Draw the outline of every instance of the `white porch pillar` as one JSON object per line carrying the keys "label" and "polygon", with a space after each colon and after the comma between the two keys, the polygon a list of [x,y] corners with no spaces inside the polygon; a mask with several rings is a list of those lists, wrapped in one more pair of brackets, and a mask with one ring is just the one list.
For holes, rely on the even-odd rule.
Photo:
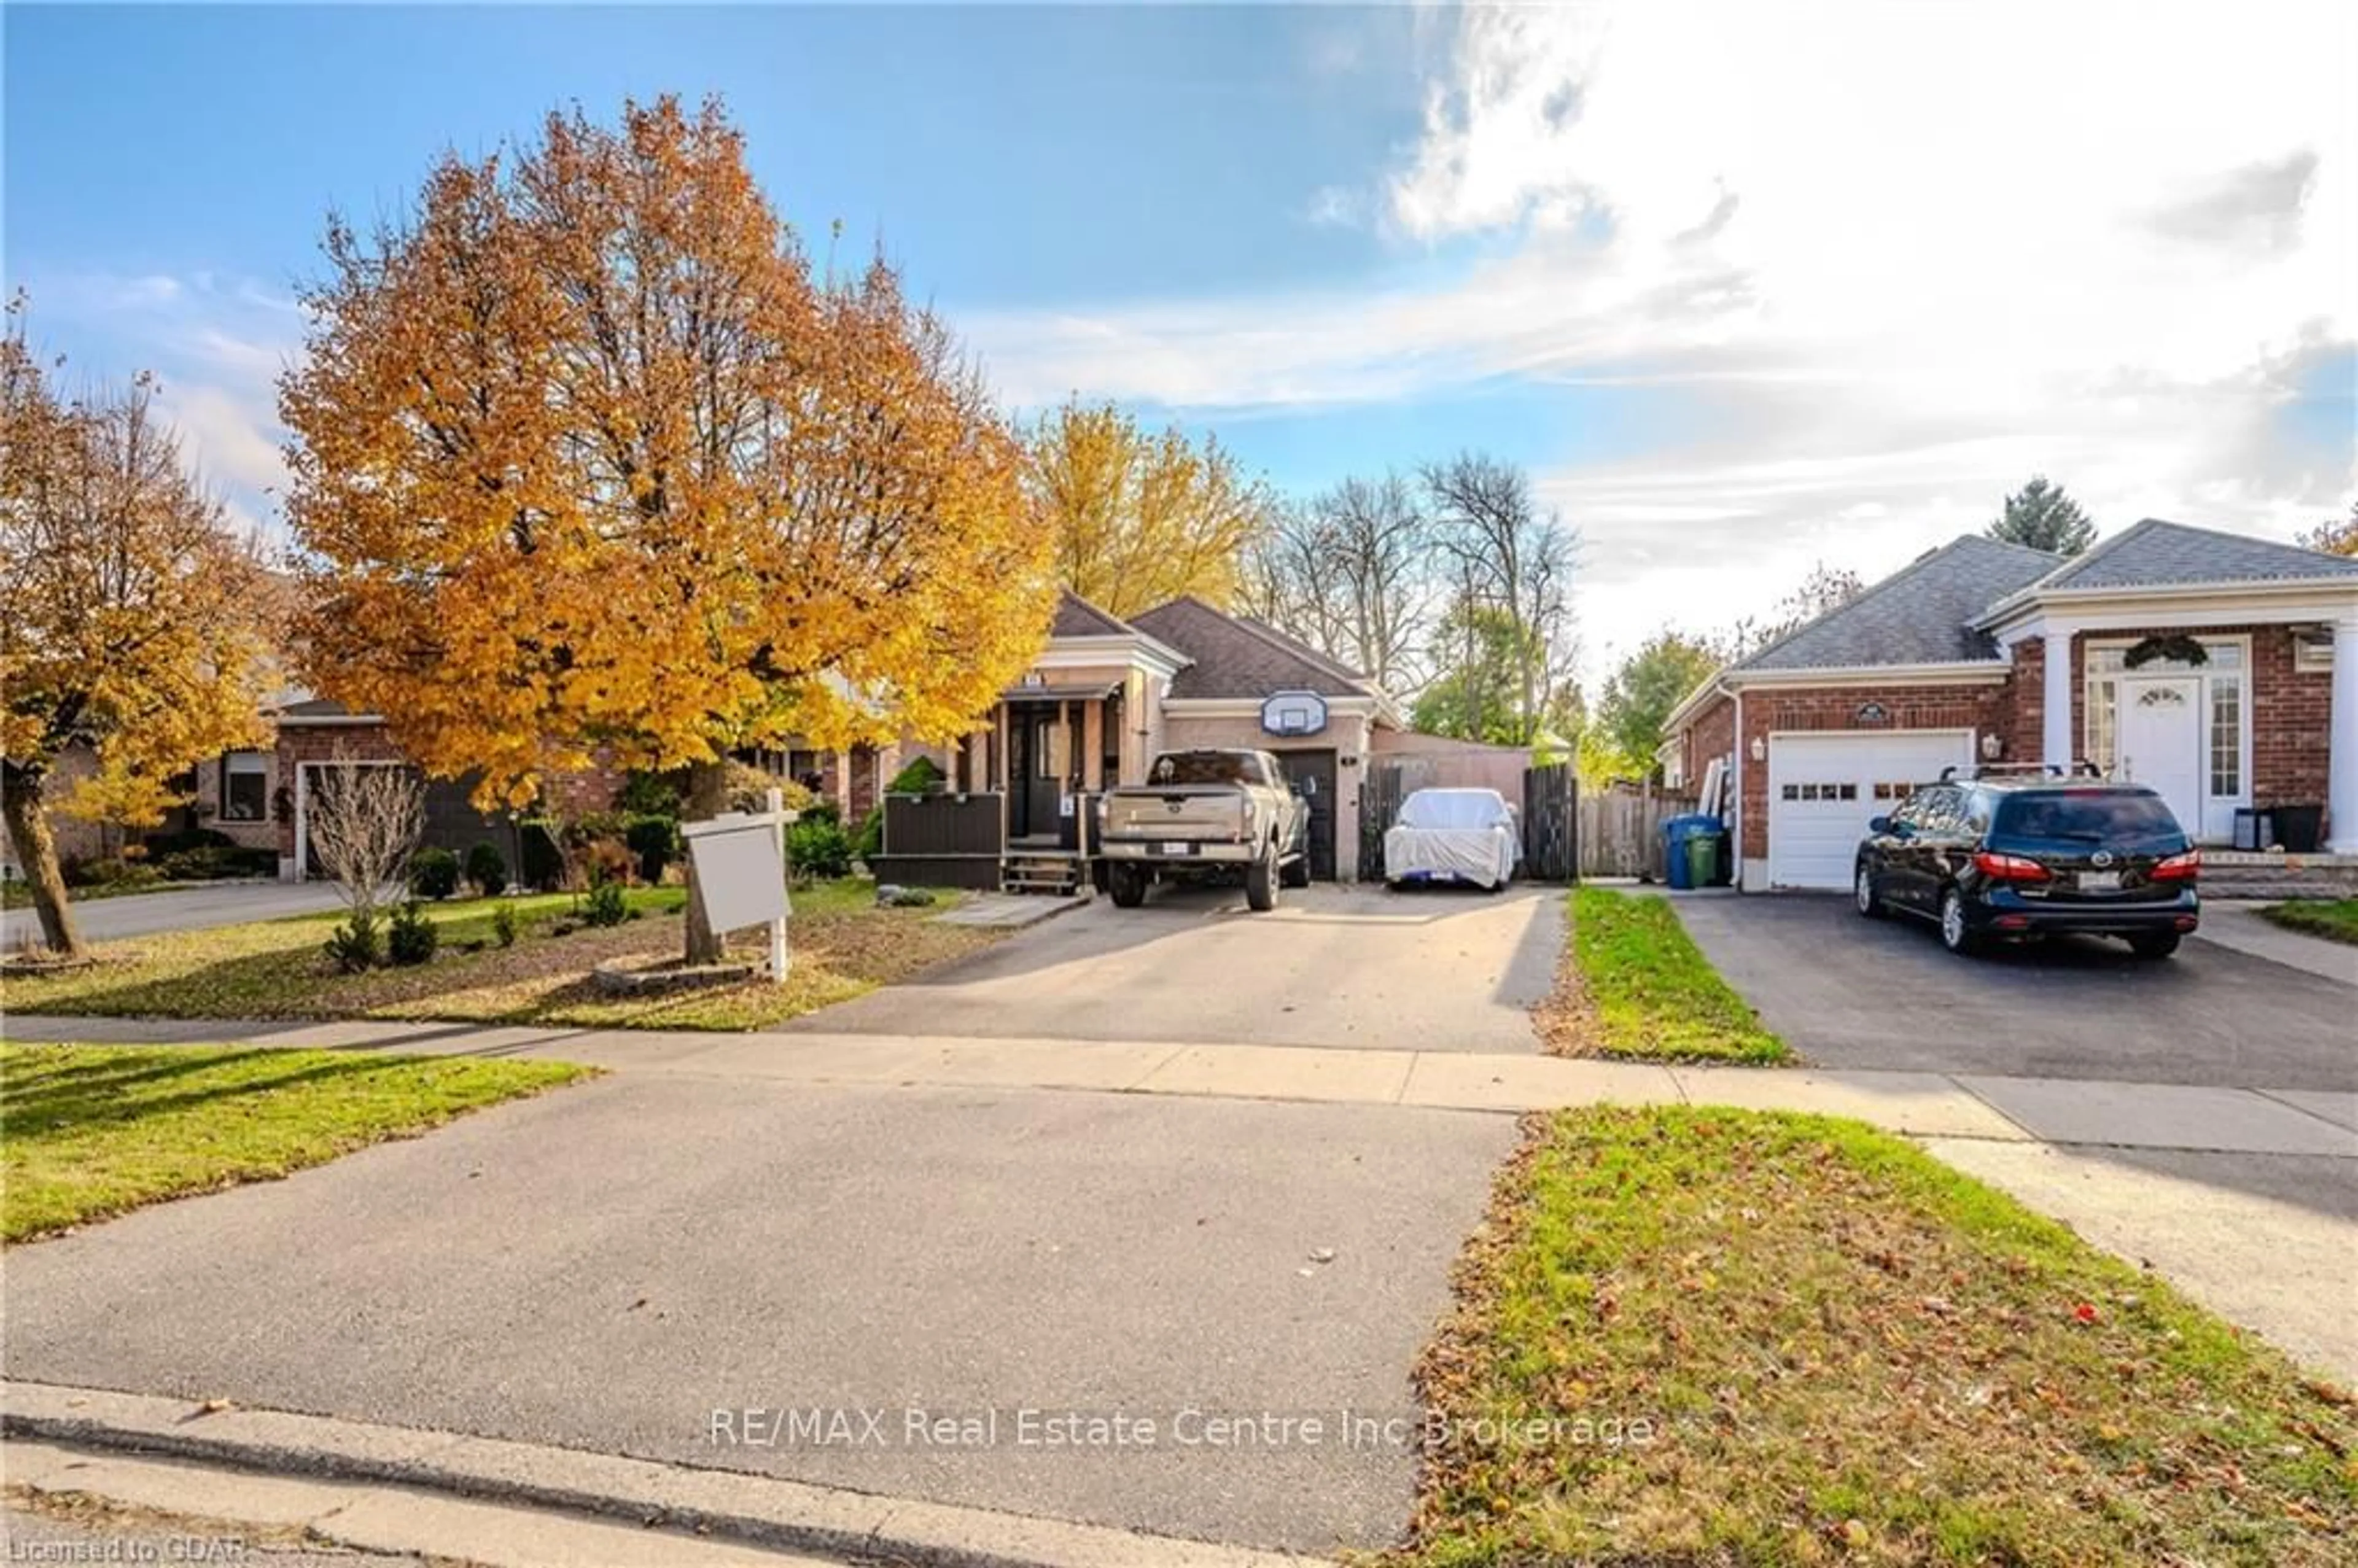
{"label": "white porch pillar", "polygon": [[2043,702],[2042,763],[2060,766],[2068,775],[2075,760],[2072,642],[2077,628],[2049,622],[2043,637]]}
{"label": "white porch pillar", "polygon": [[2336,619],[2333,628],[2329,735],[2328,849],[2335,853],[2358,853],[2358,611],[2346,611]]}

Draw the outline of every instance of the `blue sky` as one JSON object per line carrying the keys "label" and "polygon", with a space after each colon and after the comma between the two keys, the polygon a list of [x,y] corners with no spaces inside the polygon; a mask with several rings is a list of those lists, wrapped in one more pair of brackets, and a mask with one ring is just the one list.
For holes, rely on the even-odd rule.
{"label": "blue sky", "polygon": [[[2358,461],[2351,404],[2358,313],[2358,130],[2331,62],[2358,56],[2352,18],[2330,5],[2262,5],[2223,38],[2141,7],[2055,13],[1996,5],[1794,10],[1671,2],[1637,8],[1054,7],[9,7],[5,16],[5,273],[34,295],[38,335],[97,375],[156,367],[189,439],[239,509],[266,523],[276,467],[269,381],[301,341],[292,287],[313,268],[325,212],[398,211],[441,148],[484,153],[573,99],[599,113],[630,95],[722,93],[746,135],[756,174],[817,251],[835,220],[855,256],[876,237],[967,335],[1017,411],[1076,390],[1210,431],[1289,490],[1477,446],[1526,464],[1585,535],[1591,667],[1662,622],[1732,620],[1824,557],[1875,574],[1982,520],[2034,468],[2061,478],[2112,528],[2148,513],[2278,535],[2346,507]],[[2050,70],[2071,84],[2039,116],[1992,104],[1991,79]]]}

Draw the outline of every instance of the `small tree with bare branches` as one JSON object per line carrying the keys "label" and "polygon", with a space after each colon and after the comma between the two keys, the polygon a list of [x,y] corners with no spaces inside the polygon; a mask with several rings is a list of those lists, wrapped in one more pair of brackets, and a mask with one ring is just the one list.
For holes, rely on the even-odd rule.
{"label": "small tree with bare branches", "polygon": [[358,762],[341,751],[320,769],[306,811],[312,852],[351,910],[351,920],[329,945],[330,953],[346,968],[364,968],[375,961],[377,914],[389,888],[398,888],[424,827],[424,781],[416,771],[407,766]]}

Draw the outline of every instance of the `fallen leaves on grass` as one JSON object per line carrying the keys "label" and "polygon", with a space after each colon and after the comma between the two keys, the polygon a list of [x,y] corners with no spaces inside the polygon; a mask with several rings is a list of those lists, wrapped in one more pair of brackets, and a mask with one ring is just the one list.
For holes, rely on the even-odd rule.
{"label": "fallen leaves on grass", "polygon": [[1582,886],[1569,895],[1570,925],[1551,995],[1533,1010],[1534,1025],[1544,1049],[1552,1054],[1644,1060],[1780,1064],[1793,1059],[1784,1043],[1762,1025],[1754,1011],[1725,982],[1693,942],[1667,899]]}
{"label": "fallen leaves on grass", "polygon": [[[1412,1546],[1389,1559],[1397,1565],[1589,1563],[2138,1565],[2170,1563],[2312,1568],[2349,1562],[2358,1539],[2357,1420],[2341,1391],[2317,1388],[2277,1355],[2055,1226],[1887,1134],[1826,1119],[1667,1108],[1588,1110],[1527,1119],[1525,1142],[1498,1178],[1491,1211],[1458,1261],[1456,1305],[1418,1367],[1418,1387],[1442,1436],[1426,1448]],[[1549,1441],[1501,1442],[1495,1434],[1536,1420]]]}

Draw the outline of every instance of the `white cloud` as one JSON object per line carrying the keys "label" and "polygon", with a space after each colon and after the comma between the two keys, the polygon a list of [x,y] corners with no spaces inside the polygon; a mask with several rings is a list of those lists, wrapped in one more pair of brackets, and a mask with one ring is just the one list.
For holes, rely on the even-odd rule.
{"label": "white cloud", "polygon": [[2207,5],[1646,3],[1620,6],[1477,8],[1435,20],[1451,33],[1427,52],[1422,133],[1380,179],[1389,227],[1407,247],[1476,245],[1487,261],[1384,291],[1152,303],[980,319],[973,327],[1010,395],[1029,403],[1077,388],[1208,411],[1394,400],[1488,376],[1671,387],[1694,406],[1693,438],[1632,459],[1541,476],[1589,539],[1591,654],[1633,645],[1660,619],[1728,620],[1823,557],[1877,572],[1989,517],[2001,492],[2039,470],[2063,480],[2108,527],[2148,513],[2278,533],[2341,509],[2354,484],[2351,447],[2288,442],[2269,423],[2298,374],[2358,341],[2358,119],[2347,111],[2347,61],[2358,56],[2358,10],[2326,0],[2241,6],[2230,25]]}

